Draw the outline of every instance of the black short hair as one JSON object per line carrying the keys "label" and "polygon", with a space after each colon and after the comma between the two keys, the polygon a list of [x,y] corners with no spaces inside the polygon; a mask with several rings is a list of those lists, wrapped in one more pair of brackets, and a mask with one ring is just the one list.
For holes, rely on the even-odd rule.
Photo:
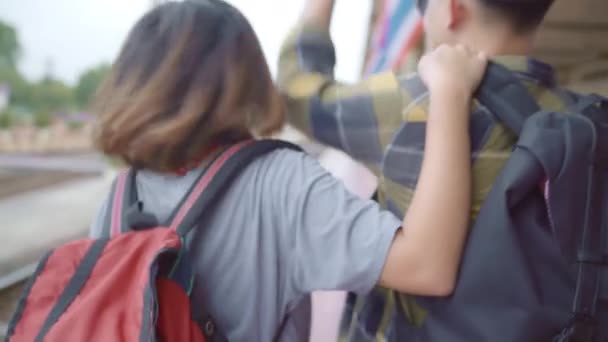
{"label": "black short hair", "polygon": [[506,18],[512,25],[514,29],[519,33],[523,33],[531,31],[537,27],[543,20],[548,11],[554,2],[554,0],[479,0],[490,9],[495,11]]}

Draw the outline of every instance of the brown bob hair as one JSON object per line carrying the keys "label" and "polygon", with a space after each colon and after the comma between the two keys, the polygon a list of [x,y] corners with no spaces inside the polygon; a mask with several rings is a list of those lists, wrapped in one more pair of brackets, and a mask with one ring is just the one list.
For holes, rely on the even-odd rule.
{"label": "brown bob hair", "polygon": [[186,167],[194,167],[198,159],[213,144],[227,144],[256,135],[268,135],[280,129],[284,122],[284,104],[274,85],[259,42],[249,22],[238,10],[220,0],[188,0],[181,2],[168,2],[153,9],[138,21],[127,38],[109,76],[99,90],[92,108],[98,116],[93,138],[97,147],[107,155],[119,157],[131,166],[162,172],[169,172]]}

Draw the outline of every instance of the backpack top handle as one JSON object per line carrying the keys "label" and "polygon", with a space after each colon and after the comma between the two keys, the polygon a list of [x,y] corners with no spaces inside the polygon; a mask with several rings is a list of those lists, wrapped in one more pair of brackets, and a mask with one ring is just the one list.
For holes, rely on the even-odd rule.
{"label": "backpack top handle", "polygon": [[486,72],[475,95],[479,102],[490,110],[495,116],[518,136],[520,134],[526,119],[540,110],[540,108],[536,101],[522,82],[516,76],[512,71],[501,65],[491,62],[488,65]]}

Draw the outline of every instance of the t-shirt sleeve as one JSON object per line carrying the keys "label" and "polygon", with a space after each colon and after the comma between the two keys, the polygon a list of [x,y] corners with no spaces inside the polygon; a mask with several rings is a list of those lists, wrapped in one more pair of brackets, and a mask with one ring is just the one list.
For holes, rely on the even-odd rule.
{"label": "t-shirt sleeve", "polygon": [[349,192],[341,182],[333,177],[319,165],[317,161],[302,153],[284,153],[283,167],[275,167],[276,173],[274,178],[275,206],[284,234],[283,240],[286,246],[283,257],[287,260],[285,274],[286,290],[296,296],[319,290],[341,290],[363,293],[369,292],[378,281],[395,234],[402,222],[389,212],[382,210],[374,201],[361,199]]}

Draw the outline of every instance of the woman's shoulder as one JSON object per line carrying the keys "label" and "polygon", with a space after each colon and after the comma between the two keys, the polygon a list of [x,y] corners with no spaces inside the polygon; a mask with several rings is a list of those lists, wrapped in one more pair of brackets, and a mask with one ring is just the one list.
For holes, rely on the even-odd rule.
{"label": "woman's shoulder", "polygon": [[287,148],[281,148],[260,157],[257,161],[258,165],[266,170],[269,175],[280,176],[286,176],[292,179],[302,176],[309,177],[315,174],[320,174],[326,172],[321,166],[317,160],[304,151],[300,151]]}
{"label": "woman's shoulder", "polygon": [[269,162],[300,161],[309,158],[309,156],[305,151],[284,147],[282,148],[278,148],[270,152],[263,156],[262,156],[265,162]]}

